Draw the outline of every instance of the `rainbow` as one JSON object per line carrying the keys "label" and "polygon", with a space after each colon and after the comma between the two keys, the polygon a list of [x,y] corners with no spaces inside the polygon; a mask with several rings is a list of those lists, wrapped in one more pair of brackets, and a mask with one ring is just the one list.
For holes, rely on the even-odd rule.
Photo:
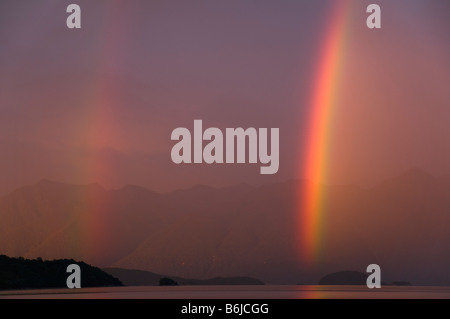
{"label": "rainbow", "polygon": [[80,258],[88,262],[99,265],[111,254],[113,234],[108,224],[111,217],[107,194],[97,183],[109,185],[114,184],[116,176],[113,164],[107,154],[107,149],[114,149],[115,145],[120,142],[120,138],[116,109],[120,102],[118,91],[119,84],[113,74],[109,73],[109,66],[122,62],[123,35],[120,31],[120,27],[126,24],[130,14],[125,14],[127,2],[118,2],[113,6],[105,8],[94,37],[93,51],[98,53],[91,58],[97,63],[91,71],[91,82],[86,86],[85,91],[84,107],[85,111],[79,125],[82,129],[75,138],[77,144],[86,149],[85,157],[81,162],[77,162],[78,174],[82,181],[87,181],[93,184],[85,188],[80,196],[80,205],[81,223],[77,226]]}
{"label": "rainbow", "polygon": [[340,0],[335,2],[330,21],[326,28],[326,32],[323,44],[320,50],[318,70],[314,84],[314,90],[311,98],[307,132],[306,141],[306,155],[303,160],[300,173],[308,180],[301,192],[300,197],[300,233],[301,259],[308,264],[316,262],[319,257],[325,206],[325,192],[322,184],[326,179],[328,167],[331,126],[337,100],[347,32],[351,0]]}

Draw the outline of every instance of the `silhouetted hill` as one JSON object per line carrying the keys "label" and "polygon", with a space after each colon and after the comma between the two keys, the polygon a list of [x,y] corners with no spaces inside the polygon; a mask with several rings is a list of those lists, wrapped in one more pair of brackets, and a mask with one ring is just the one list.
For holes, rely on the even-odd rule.
{"label": "silhouetted hill", "polygon": [[335,273],[329,274],[325,276],[319,280],[319,285],[366,285],[366,282],[368,275],[357,271],[341,271]]}
{"label": "silhouetted hill", "polygon": [[112,268],[106,267],[108,268],[103,268],[103,272],[104,271],[119,279],[124,285],[129,286],[154,286],[159,285],[159,280],[162,278],[167,276],[156,274],[150,271],[136,270],[116,268]]}
{"label": "silhouetted hill", "polygon": [[46,261],[39,259],[32,260],[21,258],[11,258],[4,255],[0,255],[0,290],[32,289],[55,288],[66,288],[66,281],[70,273],[66,272],[68,265],[72,264],[76,264],[80,267],[81,275],[81,287],[93,287],[116,286],[122,286],[122,283],[116,278],[96,267],[91,266],[83,262],[78,262],[70,259]]}
{"label": "silhouetted hill", "polygon": [[[139,270],[115,268],[104,268],[103,270],[117,278],[127,286],[151,286],[160,285],[161,278],[167,278],[168,276],[156,274],[152,272]],[[248,277],[218,277],[204,280],[196,279],[189,279],[173,276],[169,277],[180,285],[263,285],[264,283],[256,279]]]}

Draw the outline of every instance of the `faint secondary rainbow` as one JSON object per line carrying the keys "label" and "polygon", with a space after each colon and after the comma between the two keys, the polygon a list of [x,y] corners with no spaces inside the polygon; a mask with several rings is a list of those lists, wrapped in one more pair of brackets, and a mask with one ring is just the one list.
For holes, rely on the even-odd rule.
{"label": "faint secondary rainbow", "polygon": [[111,217],[110,212],[112,208],[108,206],[108,193],[97,184],[111,186],[107,183],[114,182],[116,174],[112,160],[109,153],[118,142],[120,136],[116,112],[117,106],[120,102],[119,84],[113,68],[122,62],[124,36],[120,31],[122,26],[126,25],[130,15],[124,14],[127,3],[117,2],[105,8],[95,35],[96,41],[92,44],[94,55],[89,61],[97,63],[90,72],[92,81],[86,85],[83,109],[85,110],[84,115],[80,120],[80,128],[75,137],[80,146],[84,151],[84,157],[77,162],[79,169],[78,173],[81,180],[88,181],[93,184],[82,189],[79,211],[82,216],[78,231],[79,250],[82,258],[86,261],[98,265],[110,256],[113,243],[114,233],[109,224]]}
{"label": "faint secondary rainbow", "polygon": [[300,201],[300,243],[302,260],[308,264],[312,264],[317,261],[321,249],[322,229],[324,220],[325,192],[322,183],[326,180],[329,158],[329,149],[332,121],[338,95],[340,78],[346,40],[351,1],[347,0],[334,1],[334,6],[325,34],[319,57],[318,70],[314,83],[314,89],[310,104],[310,112],[308,116],[308,124],[306,140],[306,153],[302,162],[301,173],[308,180],[301,192]]}

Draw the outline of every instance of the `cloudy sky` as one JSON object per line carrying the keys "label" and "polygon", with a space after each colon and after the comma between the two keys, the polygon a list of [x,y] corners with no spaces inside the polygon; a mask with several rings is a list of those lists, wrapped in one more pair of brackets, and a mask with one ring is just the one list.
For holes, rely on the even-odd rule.
{"label": "cloudy sky", "polygon": [[[330,30],[330,20],[337,0],[309,1],[290,0],[164,1],[113,0],[41,1],[1,0],[0,8],[0,194],[44,178],[71,183],[95,183],[114,188],[135,183],[163,192],[201,183],[218,186],[240,183],[260,184],[303,177],[299,168],[307,150],[304,144],[316,76],[321,62],[323,43]],[[450,37],[450,2],[445,0],[379,0],[375,1],[350,1],[343,43],[341,71],[336,82],[338,93],[332,121],[327,162],[329,169],[326,182],[369,185],[414,166],[436,174],[450,174]],[[202,119],[204,127],[232,128],[237,127],[280,128],[280,169],[276,175],[259,175],[259,165],[174,165],[171,160],[171,131],[178,127],[193,129],[194,119]],[[382,30],[369,30],[366,26],[366,6],[374,2],[380,4],[382,11]],[[82,12],[82,30],[69,30],[66,26],[66,7],[73,2],[80,4]]]}

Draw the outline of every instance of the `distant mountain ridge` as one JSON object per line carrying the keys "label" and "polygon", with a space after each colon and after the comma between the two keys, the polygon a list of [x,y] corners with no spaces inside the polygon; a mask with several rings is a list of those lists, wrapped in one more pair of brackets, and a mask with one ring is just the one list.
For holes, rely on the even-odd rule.
{"label": "distant mountain ridge", "polygon": [[[367,279],[369,274],[356,271],[352,271],[346,270],[348,271],[341,271],[329,274],[326,275],[319,280],[319,285],[358,285],[367,286]],[[394,286],[410,286],[412,283],[405,281],[395,281],[391,283],[387,283],[382,281],[381,286],[389,285]]]}
{"label": "distant mountain ridge", "polygon": [[[146,271],[129,269],[113,268],[104,268],[103,270],[117,278],[127,286],[155,286],[160,284],[160,279],[168,276],[152,273],[154,272]],[[264,283],[256,279],[248,277],[217,277],[204,280],[196,279],[190,279],[173,276],[169,278],[181,285],[263,285]]]}
{"label": "distant mountain ridge", "polygon": [[336,269],[359,269],[363,272],[368,264],[376,263],[381,266],[384,281],[409,280],[417,284],[450,284],[450,256],[446,249],[450,241],[450,176],[437,177],[417,169],[413,169],[370,188],[351,186],[330,186],[323,190],[327,197],[327,209],[323,216],[321,261],[313,269],[301,261],[299,228],[299,200],[307,182],[294,180],[254,188],[245,184],[222,188],[200,186],[164,194],[159,194],[138,186],[131,185],[115,190],[108,190],[98,185],[71,185],[44,180],[34,185],[23,187],[0,198],[0,253],[31,258],[41,257],[45,259],[70,258],[81,260],[100,267],[115,267],[129,269],[141,269],[170,276],[204,279],[218,277],[255,277],[267,283],[317,283],[322,275]]}

